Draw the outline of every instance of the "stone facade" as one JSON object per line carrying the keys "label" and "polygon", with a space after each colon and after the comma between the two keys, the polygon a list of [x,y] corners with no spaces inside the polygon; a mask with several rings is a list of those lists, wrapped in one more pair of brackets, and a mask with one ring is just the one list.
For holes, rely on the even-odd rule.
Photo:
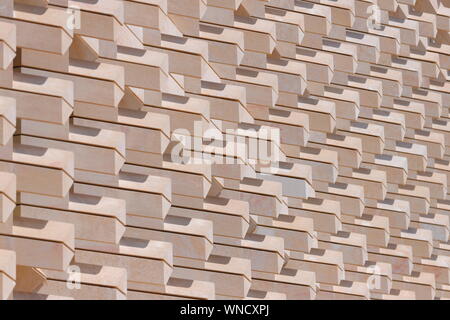
{"label": "stone facade", "polygon": [[449,185],[450,181],[450,0],[0,0],[0,299],[450,299]]}

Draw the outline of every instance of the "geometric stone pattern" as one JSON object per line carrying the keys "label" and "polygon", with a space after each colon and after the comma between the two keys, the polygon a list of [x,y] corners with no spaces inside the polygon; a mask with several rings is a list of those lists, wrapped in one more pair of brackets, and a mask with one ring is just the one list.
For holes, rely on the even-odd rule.
{"label": "geometric stone pattern", "polygon": [[[0,299],[450,299],[449,185],[450,181],[450,0],[165,0],[0,0]],[[270,153],[270,162],[261,155],[263,149]]]}

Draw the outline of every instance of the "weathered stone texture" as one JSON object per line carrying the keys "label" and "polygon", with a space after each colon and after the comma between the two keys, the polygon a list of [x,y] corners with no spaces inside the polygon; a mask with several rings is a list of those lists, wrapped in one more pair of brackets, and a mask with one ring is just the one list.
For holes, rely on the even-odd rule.
{"label": "weathered stone texture", "polygon": [[[450,299],[450,199],[447,194],[450,183],[450,1],[444,0],[75,0],[0,0],[0,299]],[[264,161],[264,148],[268,148],[274,161]]]}

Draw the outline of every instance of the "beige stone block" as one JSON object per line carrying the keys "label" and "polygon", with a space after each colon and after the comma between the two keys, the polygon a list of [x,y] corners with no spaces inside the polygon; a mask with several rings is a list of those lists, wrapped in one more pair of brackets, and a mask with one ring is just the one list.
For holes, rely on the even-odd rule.
{"label": "beige stone block", "polygon": [[253,271],[269,272],[274,273],[279,273],[284,263],[284,239],[280,237],[252,234],[240,239],[231,238],[220,236],[215,236],[215,244],[212,255],[230,256],[247,259],[251,262],[251,267]]}
{"label": "beige stone block", "polygon": [[12,292],[15,285],[16,277],[16,253],[13,251],[0,249],[0,300],[7,300],[10,296]]}
{"label": "beige stone block", "polygon": [[[244,259],[233,257],[217,255],[213,254],[206,262],[198,262],[194,260],[186,260],[178,261],[173,273],[174,277],[189,279],[194,280],[206,281],[214,283],[215,288],[216,298],[220,298],[225,297],[237,299],[238,298],[244,298],[247,294],[250,288],[251,283],[249,279],[250,275],[250,262],[248,259]],[[198,267],[203,265],[203,268]]]}
{"label": "beige stone block", "polygon": [[315,231],[334,233],[342,229],[341,218],[341,205],[339,201],[319,198],[310,198],[299,202],[289,203],[289,214],[292,215],[305,217],[313,219],[314,227]]}
{"label": "beige stone block", "polygon": [[331,250],[335,250],[339,251],[343,253],[343,259],[344,263],[349,264],[356,264],[360,265],[365,263],[368,258],[367,243],[366,236],[362,234],[340,231],[336,235],[320,234],[318,236],[319,244],[318,248],[321,249]]}
{"label": "beige stone block", "polygon": [[168,284],[161,287],[155,287],[154,292],[147,292],[128,290],[127,295],[127,299],[134,300],[150,300],[154,299],[161,300],[182,300],[199,299],[203,300],[206,299],[211,300],[215,299],[215,283],[208,281],[204,281],[185,279],[173,277],[169,279]]}
{"label": "beige stone block", "polygon": [[319,283],[339,284],[348,275],[344,270],[343,256],[342,252],[335,250],[326,250],[313,248],[310,253],[289,252],[289,259],[286,264],[286,268],[303,270],[315,273],[316,279]]}
{"label": "beige stone block", "polygon": [[369,299],[370,293],[366,285],[368,284],[354,281],[345,280],[339,285],[335,285],[321,284],[319,293],[317,295],[317,300],[365,300]]}
{"label": "beige stone block", "polygon": [[[381,1],[203,0],[0,0],[0,299],[25,300],[82,299],[103,300],[128,299],[190,300],[343,299],[401,300],[410,299],[450,299],[449,272],[450,202],[447,195],[450,184],[450,141],[448,32],[450,12],[446,1],[385,0]],[[70,290],[69,266],[81,268],[80,289]]]}
{"label": "beige stone block", "polygon": [[153,241],[131,238],[122,238],[121,244],[117,246],[101,248],[101,245],[83,244],[75,250],[75,263],[107,265],[113,267],[126,269],[127,273],[127,287],[130,289],[137,289],[141,284],[150,283],[161,285],[166,284],[172,272],[172,244],[165,242]]}
{"label": "beige stone block", "polygon": [[72,224],[41,220],[20,218],[22,219],[15,219],[15,224],[12,229],[12,235],[0,235],[0,246],[9,250],[15,250],[17,257],[17,263],[25,266],[47,268],[59,270],[65,270],[69,265],[74,255],[74,227]]}
{"label": "beige stone block", "polygon": [[285,294],[287,299],[294,300],[294,299],[309,300],[315,300],[318,289],[315,284],[315,272],[301,271],[293,269],[286,269],[288,268],[282,270],[280,274],[276,274],[257,272],[253,277],[252,290],[258,290],[271,291]]}

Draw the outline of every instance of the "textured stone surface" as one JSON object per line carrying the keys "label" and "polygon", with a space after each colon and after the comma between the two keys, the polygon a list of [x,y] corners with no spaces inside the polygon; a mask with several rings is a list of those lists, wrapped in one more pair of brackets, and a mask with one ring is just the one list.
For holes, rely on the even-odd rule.
{"label": "textured stone surface", "polygon": [[[0,0],[0,299],[450,299],[449,185],[450,181],[450,1],[444,0],[105,0]],[[272,161],[264,161],[264,148],[269,149]]]}

